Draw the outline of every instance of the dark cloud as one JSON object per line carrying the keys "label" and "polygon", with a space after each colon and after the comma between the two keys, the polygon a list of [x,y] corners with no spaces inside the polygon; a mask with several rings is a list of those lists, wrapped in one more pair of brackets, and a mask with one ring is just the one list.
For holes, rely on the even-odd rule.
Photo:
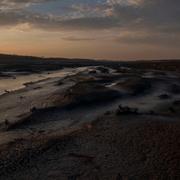
{"label": "dark cloud", "polygon": [[[38,25],[45,27],[45,25],[49,26],[53,28],[62,28],[62,27],[79,29],[83,28],[96,29],[108,29],[116,27],[121,27],[125,28],[130,26],[136,28],[154,28],[162,30],[163,28],[166,30],[170,28],[174,29],[179,28],[180,14],[180,0],[143,0],[138,6],[130,4],[125,6],[120,3],[114,3],[119,1],[115,1],[112,6],[107,3],[105,7],[103,3],[102,5],[108,12],[108,9],[111,10],[112,15],[95,16],[91,17],[86,15],[86,11],[81,17],[75,18],[77,17],[70,17],[65,19],[65,20],[58,16],[53,18],[48,16],[48,12],[45,14],[37,14],[31,13],[25,10],[17,11],[19,10],[7,10],[9,11],[2,10],[3,4],[9,5],[13,3],[14,4],[14,8],[19,6],[19,4],[38,3],[45,3],[51,0],[5,0],[0,3],[1,12],[0,10],[1,25],[6,24],[10,24],[27,22]],[[45,23],[43,26],[42,21]]]}
{"label": "dark cloud", "polygon": [[[146,36],[137,36],[136,38],[128,37],[121,38],[121,42],[124,41],[132,43],[135,42],[139,42],[143,43],[147,42],[152,43],[157,41],[162,43],[167,42],[170,40],[171,42],[175,41],[177,36],[179,39],[180,25],[180,0],[142,0],[136,1],[131,0],[123,1],[128,3],[122,3],[122,0],[116,1],[111,0],[103,1],[97,5],[96,11],[93,11],[95,6],[92,6],[92,12],[96,12],[93,15],[85,12],[86,10],[91,11],[91,6],[88,6],[87,0],[83,2],[86,4],[84,11],[82,3],[80,8],[73,8],[73,4],[69,4],[69,12],[66,12],[66,16],[56,15],[58,16],[49,15],[49,13],[43,13],[33,12],[33,10],[29,11],[26,7],[33,3],[46,3],[51,0],[2,0],[0,3],[0,26],[12,26],[25,23],[28,23],[32,26],[45,30],[54,31],[58,31],[63,29],[68,30],[86,30],[119,29],[119,32],[126,30],[127,31],[136,31],[140,33],[145,33],[150,35]],[[71,13],[70,9],[75,11],[79,11]],[[73,38],[70,38],[66,40],[73,40]],[[58,5],[62,2],[57,1]],[[80,13],[80,16],[77,16],[77,13]],[[172,34],[176,34],[174,35],[172,39]],[[68,17],[68,13],[71,14]]]}

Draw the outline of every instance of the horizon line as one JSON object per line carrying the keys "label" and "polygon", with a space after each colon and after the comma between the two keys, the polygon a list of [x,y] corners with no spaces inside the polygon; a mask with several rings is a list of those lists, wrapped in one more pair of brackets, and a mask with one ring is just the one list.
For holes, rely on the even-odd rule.
{"label": "horizon line", "polygon": [[74,57],[72,58],[56,56],[55,57],[49,56],[33,55],[17,54],[11,53],[13,54],[9,53],[0,53],[0,56],[9,56],[26,57],[37,58],[41,59],[50,60],[64,60],[62,59],[67,60],[82,60],[101,61],[105,61],[109,62],[107,61],[116,62],[128,62],[145,61],[178,61],[176,60],[180,61],[180,58],[171,58],[173,59],[169,58],[168,59],[166,58],[162,58],[146,59],[130,59],[126,60],[120,59],[114,59],[110,60],[112,59],[96,58],[84,58]]}

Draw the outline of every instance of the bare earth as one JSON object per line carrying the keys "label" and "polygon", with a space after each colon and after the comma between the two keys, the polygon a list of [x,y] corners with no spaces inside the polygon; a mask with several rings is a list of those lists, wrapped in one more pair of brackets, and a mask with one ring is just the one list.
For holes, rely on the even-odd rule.
{"label": "bare earth", "polygon": [[[180,115],[180,76],[179,72],[168,71],[168,69],[139,69],[131,67],[125,67],[91,66],[93,67],[76,68],[72,69],[67,72],[60,75],[50,77],[26,84],[23,88],[13,91],[6,91],[0,97],[0,179],[5,180],[62,180],[102,180],[151,179],[156,180],[173,179],[180,179],[180,123],[179,119]],[[0,82],[6,78],[11,77],[1,77]]]}

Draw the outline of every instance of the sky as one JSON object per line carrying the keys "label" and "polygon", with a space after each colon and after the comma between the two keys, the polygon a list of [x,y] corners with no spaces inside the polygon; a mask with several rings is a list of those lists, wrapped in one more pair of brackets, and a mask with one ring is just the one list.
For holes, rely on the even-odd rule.
{"label": "sky", "polygon": [[161,59],[176,59],[180,58],[180,0],[0,0],[0,53],[31,55],[49,57],[86,58],[116,60]]}

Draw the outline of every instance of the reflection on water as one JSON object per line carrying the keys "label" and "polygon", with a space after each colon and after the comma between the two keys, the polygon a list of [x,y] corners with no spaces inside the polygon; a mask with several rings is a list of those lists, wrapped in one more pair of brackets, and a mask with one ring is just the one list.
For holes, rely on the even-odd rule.
{"label": "reflection on water", "polygon": [[[1,95],[9,91],[12,91],[20,89],[25,87],[24,83],[34,82],[42,80],[49,78],[62,77],[73,74],[74,73],[78,71],[83,70],[83,68],[71,69],[73,68],[66,68],[61,70],[50,72],[46,72],[39,74],[32,74],[26,75],[18,74],[14,75],[14,73],[12,77],[1,78],[0,81],[0,95]],[[12,74],[11,72],[10,74]]]}

